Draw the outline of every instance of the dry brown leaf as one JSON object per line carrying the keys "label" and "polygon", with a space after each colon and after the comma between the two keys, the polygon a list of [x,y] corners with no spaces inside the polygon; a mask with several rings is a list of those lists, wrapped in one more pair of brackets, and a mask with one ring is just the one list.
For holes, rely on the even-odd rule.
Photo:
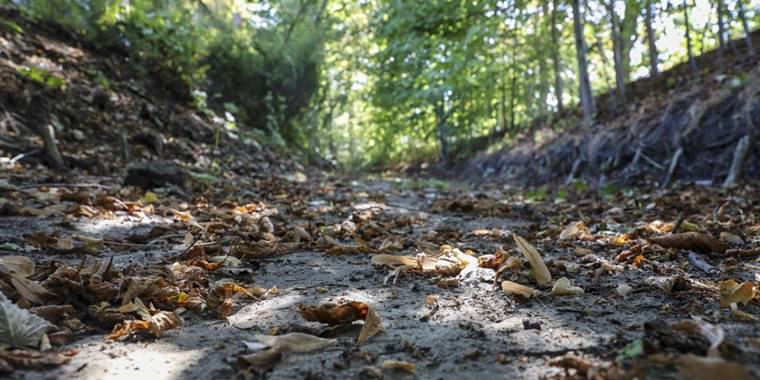
{"label": "dry brown leaf", "polygon": [[389,360],[385,360],[382,364],[383,370],[391,370],[391,371],[395,370],[405,372],[410,374],[414,374],[416,370],[415,364],[407,361]]}
{"label": "dry brown leaf", "polygon": [[12,303],[0,292],[0,351],[9,348],[22,348],[27,347],[36,349],[40,347],[40,343],[46,332],[55,327],[47,321],[31,313],[27,310],[22,309]]}
{"label": "dry brown leaf", "polygon": [[127,320],[122,323],[115,325],[113,331],[105,339],[112,340],[116,340],[124,338],[129,336],[137,332],[142,331],[148,331],[151,327],[149,321],[137,320]]}
{"label": "dry brown leaf", "polygon": [[574,286],[570,280],[565,277],[563,277],[555,281],[551,293],[554,295],[561,296],[565,295],[578,296],[584,294],[584,290],[578,286]]}
{"label": "dry brown leaf", "polygon": [[362,344],[372,337],[379,333],[383,328],[382,323],[379,316],[373,307],[368,307],[367,315],[364,323],[363,327],[360,332],[357,339],[357,344]]}
{"label": "dry brown leaf", "polygon": [[727,307],[733,303],[744,303],[748,302],[754,298],[754,285],[750,282],[745,282],[741,284],[732,279],[730,279],[720,283],[720,307]]}
{"label": "dry brown leaf", "polygon": [[512,294],[521,296],[527,298],[535,297],[541,294],[541,292],[533,288],[513,282],[509,281],[503,281],[501,285],[503,291]]}
{"label": "dry brown leaf", "polygon": [[559,239],[562,240],[569,240],[576,239],[583,235],[583,234],[588,232],[588,228],[584,222],[579,221],[571,223],[566,227],[563,230],[560,234]]}
{"label": "dry brown leaf", "polygon": [[41,306],[30,308],[29,311],[36,315],[41,317],[46,320],[53,323],[57,323],[64,319],[75,316],[76,314],[75,308],[71,305],[44,305],[46,306]]}
{"label": "dry brown leaf", "polygon": [[702,357],[689,354],[687,355],[681,355],[674,360],[676,364],[679,372],[684,378],[698,380],[722,380],[726,379],[737,380],[750,380],[755,378],[744,365],[727,361],[720,358]]}
{"label": "dry brown leaf", "polygon": [[[220,317],[224,319],[231,315],[234,307],[232,297],[238,294],[241,294],[250,298],[254,298],[253,294],[243,287],[228,279],[225,279],[215,282],[206,300],[206,305],[217,312]],[[200,303],[197,307],[201,307]]]}
{"label": "dry brown leaf", "polygon": [[150,332],[151,331],[156,337],[160,337],[163,332],[179,327],[182,323],[182,320],[176,313],[167,311],[160,311],[153,315],[148,319]]}
{"label": "dry brown leaf", "polygon": [[5,273],[14,273],[20,276],[24,277],[28,277],[34,274],[35,269],[35,265],[33,261],[27,257],[21,256],[5,256],[0,258],[0,272]]}
{"label": "dry brown leaf", "polygon": [[534,247],[521,237],[513,233],[513,238],[518,249],[527,259],[533,270],[534,277],[539,285],[542,286],[548,285],[552,280],[551,275],[540,254]]}
{"label": "dry brown leaf", "polygon": [[56,295],[50,292],[36,281],[31,280],[16,274],[11,274],[11,283],[21,296],[26,300],[36,304],[44,304],[46,300],[53,298]]}
{"label": "dry brown leaf", "polygon": [[0,362],[8,363],[12,369],[18,369],[41,370],[47,369],[69,363],[72,357],[76,355],[78,351],[73,349],[62,352],[43,352],[20,349],[0,351]]}
{"label": "dry brown leaf", "polygon": [[365,320],[368,314],[369,306],[364,303],[355,301],[338,304],[330,303],[324,303],[317,306],[300,305],[298,313],[305,319],[309,321],[325,323],[331,325],[336,325],[349,324],[357,320]]}
{"label": "dry brown leaf", "polygon": [[304,333],[295,332],[281,335],[271,335],[255,334],[254,339],[268,347],[274,348],[283,353],[289,352],[298,353],[304,353],[320,349],[336,343],[336,339],[327,339]]}
{"label": "dry brown leaf", "polygon": [[665,248],[672,248],[696,251],[706,253],[724,253],[728,248],[727,244],[706,234],[695,232],[687,232],[649,238],[648,242],[659,245]]}

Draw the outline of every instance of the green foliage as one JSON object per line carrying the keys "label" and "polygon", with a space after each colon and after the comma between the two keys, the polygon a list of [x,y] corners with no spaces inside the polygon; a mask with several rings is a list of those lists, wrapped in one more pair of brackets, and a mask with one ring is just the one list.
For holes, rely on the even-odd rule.
{"label": "green foliage", "polygon": [[105,74],[99,70],[95,69],[90,69],[88,72],[89,76],[101,87],[105,89],[109,89],[111,86],[111,82]]}
{"label": "green foliage", "polygon": [[0,29],[5,30],[12,33],[19,34],[23,33],[23,28],[15,22],[11,20],[0,19]]}
{"label": "green foliage", "polygon": [[50,71],[34,66],[24,66],[16,70],[22,76],[37,83],[44,85],[50,89],[63,89],[66,83],[64,79],[54,75]]}
{"label": "green foliage", "polygon": [[[291,143],[303,140],[304,132],[296,129],[294,121],[310,101],[317,88],[322,60],[323,29],[330,26],[320,20],[322,9],[316,1],[305,0],[261,1],[254,4],[232,0],[197,1],[113,0],[29,0],[22,3],[22,9],[28,17],[58,23],[86,36],[93,42],[104,47],[114,47],[126,50],[151,69],[136,68],[151,76],[162,70],[176,74],[188,88],[188,97],[197,109],[229,129],[243,125],[264,130],[280,143],[283,138]],[[90,75],[100,85],[107,88],[110,83],[102,73],[94,72]]]}

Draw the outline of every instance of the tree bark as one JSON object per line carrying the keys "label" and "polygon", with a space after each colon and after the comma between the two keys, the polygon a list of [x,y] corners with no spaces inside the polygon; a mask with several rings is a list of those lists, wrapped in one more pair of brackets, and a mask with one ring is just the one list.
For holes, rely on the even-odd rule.
{"label": "tree bark", "polygon": [[697,72],[698,70],[696,62],[693,55],[691,39],[690,32],[690,26],[688,14],[689,7],[687,1],[688,0],[683,0],[683,8],[685,31],[685,36],[687,44],[688,61],[692,71]]}
{"label": "tree bark", "polygon": [[579,0],[572,0],[574,32],[575,36],[576,52],[578,64],[579,78],[579,90],[585,123],[589,125],[593,124],[596,111],[593,97],[591,89],[588,71],[588,66],[586,58],[586,48],[583,36],[583,19],[580,13],[580,7]]}
{"label": "tree bark", "polygon": [[651,77],[656,77],[659,75],[658,64],[658,53],[656,43],[656,37],[654,29],[652,24],[653,20],[653,0],[647,0],[645,19],[649,54],[650,74]]}
{"label": "tree bark", "polygon": [[744,39],[747,46],[749,56],[754,58],[755,54],[753,44],[751,38],[751,33],[745,13],[743,4],[743,0],[737,0],[738,16],[740,19],[745,36]]}
{"label": "tree bark", "polygon": [[440,158],[445,166],[448,162],[449,157],[448,134],[448,130],[447,115],[445,111],[445,100],[442,93],[440,100],[436,104],[436,109],[435,107],[437,122],[437,133],[439,141],[440,147]]}
{"label": "tree bark", "polygon": [[613,45],[613,55],[615,75],[615,80],[618,98],[620,104],[625,104],[625,76],[622,59],[622,43],[620,32],[620,27],[615,9],[615,0],[610,0],[607,5],[611,24],[611,34]]}
{"label": "tree bark", "polygon": [[561,66],[558,31],[556,22],[558,9],[558,0],[552,0],[551,28],[552,48],[552,56],[555,78],[555,94],[557,101],[557,112],[562,115],[563,112],[563,91],[561,75]]}
{"label": "tree bark", "polygon": [[723,17],[723,0],[717,0],[716,8],[717,8],[718,37],[719,46],[718,49],[718,59],[719,63],[723,64],[724,62],[725,32],[725,27]]}

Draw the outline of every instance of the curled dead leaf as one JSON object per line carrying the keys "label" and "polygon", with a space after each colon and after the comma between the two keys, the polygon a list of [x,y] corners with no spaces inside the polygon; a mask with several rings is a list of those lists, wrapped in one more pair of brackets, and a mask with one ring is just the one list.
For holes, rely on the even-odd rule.
{"label": "curled dead leaf", "polygon": [[368,307],[367,315],[363,326],[357,338],[357,343],[362,344],[372,337],[379,333],[383,328],[382,323],[379,316],[374,308]]}
{"label": "curled dead leaf", "polygon": [[697,232],[687,232],[655,237],[647,239],[651,243],[656,244],[666,248],[672,248],[696,251],[706,253],[723,253],[729,248],[726,243],[705,234]]}
{"label": "curled dead leaf", "polygon": [[385,360],[382,364],[383,370],[400,371],[411,374],[415,373],[416,369],[415,364],[407,361],[391,360]]}
{"label": "curled dead leaf", "polygon": [[369,311],[369,306],[364,303],[356,301],[352,301],[339,304],[329,303],[324,303],[317,306],[300,305],[298,313],[305,319],[309,321],[325,323],[331,325],[336,325],[349,324],[357,320],[365,320]]}
{"label": "curled dead leaf", "polygon": [[563,277],[555,281],[551,292],[553,295],[562,296],[564,295],[577,296],[584,294],[584,290],[578,286],[574,286],[570,280],[565,277]]}
{"label": "curled dead leaf", "polygon": [[720,283],[720,307],[727,307],[733,303],[746,303],[753,299],[755,295],[754,285],[750,282],[745,282],[740,284],[733,279],[729,279]]}
{"label": "curled dead leaf", "polygon": [[533,270],[533,273],[537,283],[542,287],[551,283],[551,275],[540,254],[533,246],[520,236],[513,234],[513,238],[518,249],[526,258],[530,264]]}
{"label": "curled dead leaf", "polygon": [[541,294],[541,292],[533,288],[513,282],[509,281],[503,281],[501,285],[503,291],[510,294],[517,295],[527,298],[535,297]]}

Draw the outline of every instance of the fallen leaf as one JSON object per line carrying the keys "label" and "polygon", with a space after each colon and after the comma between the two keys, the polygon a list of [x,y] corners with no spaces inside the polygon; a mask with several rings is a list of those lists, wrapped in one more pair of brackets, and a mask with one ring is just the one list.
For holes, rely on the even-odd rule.
{"label": "fallen leaf", "polygon": [[[42,352],[23,349],[15,349],[13,350],[6,350],[0,351],[0,363],[7,363],[13,369],[43,370],[69,363],[72,357],[79,352],[75,350],[69,350],[62,352]],[[0,374],[4,371],[0,370]]]}
{"label": "fallen leaf", "polygon": [[744,303],[748,302],[754,298],[754,285],[750,282],[745,282],[741,284],[732,279],[730,279],[720,283],[720,307],[727,307],[733,303]]}
{"label": "fallen leaf", "polygon": [[182,319],[174,312],[164,311],[160,311],[153,315],[148,318],[149,326],[150,331],[157,337],[161,336],[163,332],[179,327],[182,323]]}
{"label": "fallen leaf", "polygon": [[416,369],[415,364],[407,361],[389,360],[385,360],[382,364],[383,370],[391,370],[391,371],[395,370],[405,372],[411,374],[415,373]]}
{"label": "fallen leaf", "polygon": [[369,307],[364,303],[355,301],[338,304],[330,303],[326,303],[316,306],[301,305],[299,308],[299,314],[308,321],[325,323],[331,325],[336,325],[349,324],[357,320],[363,320],[368,316]]}
{"label": "fallen leaf", "polygon": [[45,288],[36,281],[31,280],[16,274],[11,274],[11,283],[21,296],[24,299],[36,304],[44,304],[46,299],[50,299],[56,296]]}
{"label": "fallen leaf", "polygon": [[255,334],[254,339],[269,347],[274,348],[283,353],[289,352],[298,353],[308,352],[320,349],[328,346],[334,344],[337,340],[323,338],[308,334],[295,332],[282,335],[271,335]]}
{"label": "fallen leaf", "polygon": [[578,296],[584,294],[584,290],[582,288],[572,285],[571,281],[565,277],[563,277],[555,281],[551,293],[554,295],[561,296],[565,295]]}
{"label": "fallen leaf", "polygon": [[0,293],[0,350],[11,348],[39,348],[43,335],[54,328],[54,326],[39,316],[33,314],[27,310],[21,309],[9,301],[5,296]]}
{"label": "fallen leaf", "polygon": [[703,380],[721,380],[725,379],[738,380],[750,380],[755,378],[745,366],[719,358],[707,357],[702,357],[690,354],[678,356],[675,360],[676,365],[680,374],[688,379]]}
{"label": "fallen leaf", "polygon": [[513,282],[509,281],[503,281],[501,285],[503,291],[512,294],[518,295],[527,298],[535,297],[541,294],[541,292],[537,290],[530,287]]}
{"label": "fallen leaf", "polygon": [[649,238],[648,242],[659,245],[665,248],[673,248],[696,251],[707,253],[724,253],[728,248],[727,244],[708,235],[697,232],[687,232]]}
{"label": "fallen leaf", "polygon": [[20,256],[5,256],[0,258],[0,272],[7,273],[14,273],[20,276],[24,277],[28,277],[34,274],[35,268],[34,262],[30,259],[26,257]]}
{"label": "fallen leaf", "polygon": [[539,253],[534,247],[521,237],[513,233],[513,238],[519,251],[525,256],[533,269],[533,273],[537,282],[541,286],[548,285],[552,281],[550,273]]}
{"label": "fallen leaf", "polygon": [[367,315],[365,319],[364,325],[359,334],[357,340],[357,344],[362,344],[372,337],[379,333],[383,328],[382,323],[377,313],[374,308],[368,307]]}
{"label": "fallen leaf", "polygon": [[141,331],[150,331],[150,324],[148,321],[138,320],[127,320],[122,323],[115,325],[112,332],[105,339],[112,340],[116,340],[124,338],[134,334]]}
{"label": "fallen leaf", "polygon": [[588,228],[584,222],[580,221],[571,223],[566,227],[563,230],[560,234],[559,239],[562,240],[566,240],[577,239],[583,234],[588,232]]}

